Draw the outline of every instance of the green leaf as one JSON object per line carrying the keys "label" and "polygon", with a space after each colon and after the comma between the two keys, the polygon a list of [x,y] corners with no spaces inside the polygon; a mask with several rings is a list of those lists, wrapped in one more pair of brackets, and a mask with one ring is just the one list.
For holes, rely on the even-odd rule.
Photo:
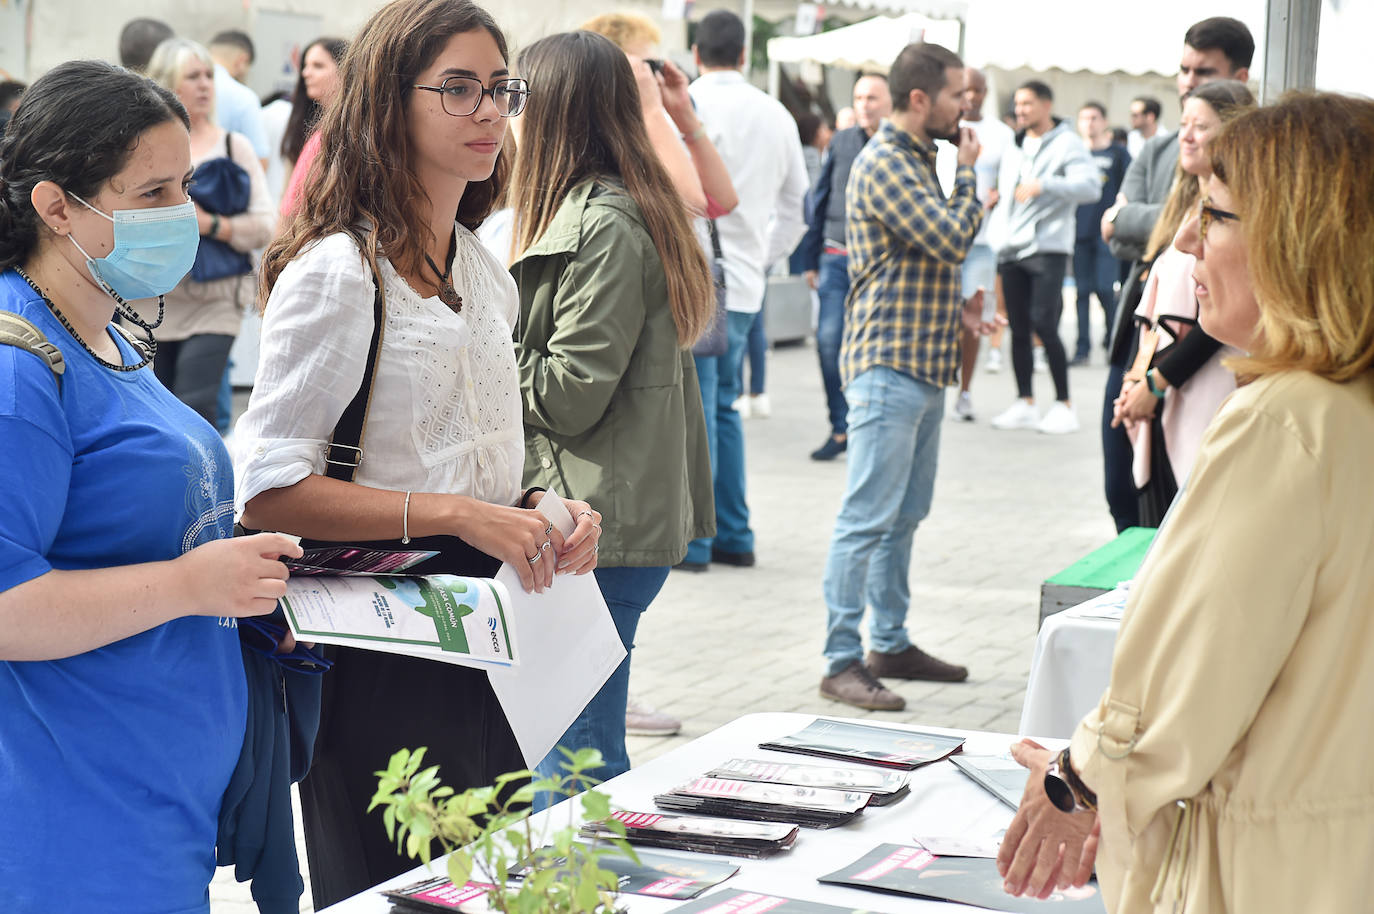
{"label": "green leaf", "polygon": [[461,886],[470,880],[473,867],[473,860],[469,853],[463,850],[457,850],[448,856],[447,868],[450,881],[457,886]]}
{"label": "green leaf", "polygon": [[396,806],[388,806],[383,813],[383,821],[389,841],[395,841],[396,815]]}
{"label": "green leaf", "polygon": [[588,791],[582,795],[581,801],[585,815],[592,819],[604,819],[609,817],[611,812],[609,795],[596,791]]}

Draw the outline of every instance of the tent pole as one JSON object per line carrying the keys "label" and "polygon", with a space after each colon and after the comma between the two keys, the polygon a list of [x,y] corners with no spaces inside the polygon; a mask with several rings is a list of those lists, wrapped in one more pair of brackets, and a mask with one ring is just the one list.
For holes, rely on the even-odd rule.
{"label": "tent pole", "polygon": [[1310,89],[1314,87],[1319,25],[1322,5],[1321,0],[1268,0],[1265,33],[1264,69],[1261,86],[1261,100],[1265,105],[1274,101],[1285,91],[1291,89]]}
{"label": "tent pole", "polygon": [[754,0],[744,0],[742,17],[745,30],[745,56],[743,72],[747,80],[750,76],[751,72],[754,29]]}

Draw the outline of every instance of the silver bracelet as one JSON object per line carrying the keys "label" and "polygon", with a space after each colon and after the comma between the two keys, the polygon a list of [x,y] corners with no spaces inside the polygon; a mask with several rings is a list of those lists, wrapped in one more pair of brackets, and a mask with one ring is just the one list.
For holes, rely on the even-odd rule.
{"label": "silver bracelet", "polygon": [[401,544],[408,544],[410,541],[408,530],[408,514],[412,491],[405,492],[405,499],[403,511],[403,535],[401,539]]}

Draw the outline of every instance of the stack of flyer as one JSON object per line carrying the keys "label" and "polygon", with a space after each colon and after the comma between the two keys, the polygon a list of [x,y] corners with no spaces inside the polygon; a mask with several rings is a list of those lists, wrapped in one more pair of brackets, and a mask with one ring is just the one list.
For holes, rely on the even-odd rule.
{"label": "stack of flyer", "polygon": [[669,810],[758,821],[793,823],[815,828],[830,828],[852,821],[869,803],[871,797],[869,793],[792,785],[701,777],[654,797],[655,805]]}
{"label": "stack of flyer", "polygon": [[[624,825],[624,839],[632,844],[647,846],[751,858],[762,858],[790,848],[795,842],[799,829],[796,824],[755,822],[697,816],[679,816],[645,812],[617,811],[610,817]],[[617,837],[618,833],[604,821],[583,824],[581,832],[584,837],[598,838]]]}
{"label": "stack of flyer", "polygon": [[831,766],[804,764],[784,764],[762,760],[737,758],[728,761],[707,772],[707,777],[792,785],[868,793],[870,797],[869,806],[886,806],[910,794],[909,776],[903,772],[869,768]]}
{"label": "stack of flyer", "polygon": [[820,757],[873,764],[895,769],[910,770],[944,758],[959,750],[964,742],[963,738],[933,733],[824,719],[818,719],[804,729],[780,739],[759,744],[760,748]]}

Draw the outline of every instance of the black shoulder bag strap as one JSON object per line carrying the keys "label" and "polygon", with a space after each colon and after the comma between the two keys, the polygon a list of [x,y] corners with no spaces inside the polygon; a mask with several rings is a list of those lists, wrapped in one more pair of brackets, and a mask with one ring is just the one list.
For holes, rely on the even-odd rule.
{"label": "black shoulder bag strap", "polygon": [[[383,289],[380,277],[374,269],[373,276],[375,287],[373,306],[374,323],[362,380],[359,389],[341,414],[325,450],[326,477],[352,482],[363,457],[362,444],[383,337],[384,318]],[[362,252],[363,248],[361,241],[355,237]]]}

